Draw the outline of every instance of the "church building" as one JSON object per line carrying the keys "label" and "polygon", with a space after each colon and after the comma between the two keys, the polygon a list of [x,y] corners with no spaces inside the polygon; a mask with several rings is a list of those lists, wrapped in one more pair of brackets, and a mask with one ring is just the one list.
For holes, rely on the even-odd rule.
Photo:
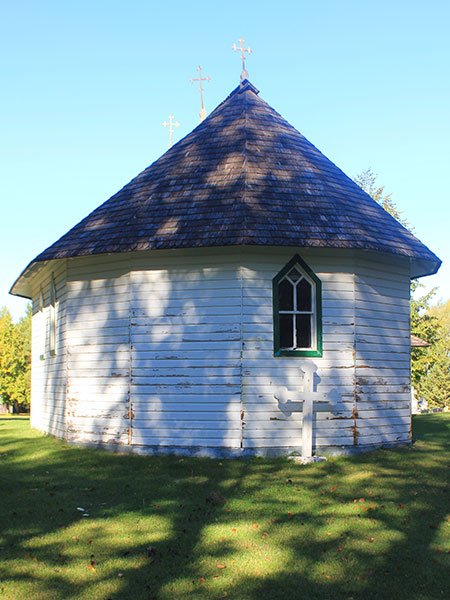
{"label": "church building", "polygon": [[71,442],[146,453],[168,452],[213,456],[275,455],[350,452],[408,443],[411,435],[411,402],[409,305],[410,279],[436,273],[441,261],[264,101],[247,78],[193,131],[32,261],[12,286],[11,293],[32,299],[33,315],[31,423],[36,428]]}

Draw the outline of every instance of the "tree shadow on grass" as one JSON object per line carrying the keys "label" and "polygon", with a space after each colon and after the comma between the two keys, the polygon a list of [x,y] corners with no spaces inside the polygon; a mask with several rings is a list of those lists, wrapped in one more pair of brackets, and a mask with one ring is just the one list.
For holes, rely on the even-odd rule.
{"label": "tree shadow on grass", "polygon": [[303,467],[281,460],[222,460],[128,456],[78,449],[48,438],[2,440],[6,456],[1,459],[2,487],[2,583],[6,590],[18,589],[23,597],[127,599],[208,598],[262,599],[293,598],[379,598],[420,599],[445,597],[445,579],[449,562],[448,546],[441,545],[448,508],[448,432],[450,420],[433,416],[428,419],[415,447],[385,451]]}

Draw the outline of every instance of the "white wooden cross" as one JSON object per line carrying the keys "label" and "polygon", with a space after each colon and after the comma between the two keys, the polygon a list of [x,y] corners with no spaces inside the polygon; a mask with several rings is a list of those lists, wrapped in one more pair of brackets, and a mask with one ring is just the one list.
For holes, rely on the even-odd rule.
{"label": "white wooden cross", "polygon": [[303,373],[303,392],[290,392],[287,387],[282,387],[274,396],[278,401],[279,409],[288,416],[293,412],[303,412],[302,433],[302,458],[308,458],[312,457],[313,426],[313,415],[315,403],[326,403],[331,407],[336,401],[336,391],[321,393],[314,390],[314,374],[317,370],[317,366],[314,362],[305,362],[300,365],[300,369]]}

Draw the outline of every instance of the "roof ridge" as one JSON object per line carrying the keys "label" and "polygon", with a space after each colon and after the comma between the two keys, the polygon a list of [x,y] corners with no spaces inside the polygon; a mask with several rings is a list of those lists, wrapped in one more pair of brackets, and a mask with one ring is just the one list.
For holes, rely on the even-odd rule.
{"label": "roof ridge", "polygon": [[[248,136],[248,109],[249,103],[246,95],[243,96],[244,106],[244,162],[243,166],[244,178],[244,188],[241,201],[242,205],[243,220],[242,221],[242,231],[241,238],[245,241],[248,235],[247,226],[247,199],[248,177]],[[249,89],[249,86],[253,87],[246,78],[242,83],[243,88],[241,93]]]}

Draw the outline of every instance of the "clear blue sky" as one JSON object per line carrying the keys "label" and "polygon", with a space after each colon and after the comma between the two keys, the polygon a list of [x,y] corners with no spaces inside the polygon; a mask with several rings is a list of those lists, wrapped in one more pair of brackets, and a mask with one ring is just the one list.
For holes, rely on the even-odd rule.
{"label": "clear blue sky", "polygon": [[230,47],[242,36],[253,51],[247,62],[250,79],[264,99],[351,177],[370,166],[419,236],[444,262],[438,275],[422,280],[428,288],[437,285],[442,299],[450,298],[450,219],[448,175],[450,162],[450,2],[443,0],[314,1],[232,0],[223,3],[174,1],[166,3],[138,0],[27,1],[2,3],[0,10],[1,93],[0,98],[1,242],[0,305],[7,305],[17,319],[24,310],[26,302],[8,295],[9,287],[29,261],[161,155],[167,149],[168,131],[161,125],[171,112],[181,124],[173,136],[177,141],[198,125],[199,99],[197,88],[189,82],[199,63],[212,80],[205,84],[205,106],[209,114],[239,82],[240,60]]}

